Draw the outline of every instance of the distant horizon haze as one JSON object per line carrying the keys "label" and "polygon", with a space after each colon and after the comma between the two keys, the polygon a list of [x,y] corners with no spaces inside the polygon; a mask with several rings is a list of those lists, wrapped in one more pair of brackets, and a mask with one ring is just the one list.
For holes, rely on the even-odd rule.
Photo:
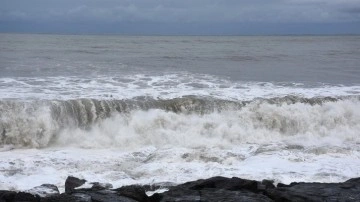
{"label": "distant horizon haze", "polygon": [[40,33],[63,34],[110,34],[133,35],[339,35],[348,34],[355,35],[360,34],[360,0],[274,0],[270,1],[256,0],[230,0],[226,1],[214,0],[181,1],[171,0],[135,0],[131,1],[125,0],[118,1],[114,0],[65,0],[61,1],[37,0],[28,1],[24,0],[1,0],[0,5],[0,33]]}

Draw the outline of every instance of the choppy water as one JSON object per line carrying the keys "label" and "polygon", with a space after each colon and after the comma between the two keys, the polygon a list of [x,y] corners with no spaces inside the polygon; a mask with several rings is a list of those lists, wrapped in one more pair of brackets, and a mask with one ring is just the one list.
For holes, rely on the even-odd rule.
{"label": "choppy water", "polygon": [[0,189],[28,189],[43,183],[53,183],[61,187],[67,175],[83,176],[91,181],[109,182],[118,186],[133,183],[152,183],[169,181],[177,183],[217,175],[245,177],[255,179],[273,179],[279,182],[302,181],[339,181],[360,175],[360,65],[360,36],[238,37],[143,37],[113,36],[28,35],[0,34],[0,150]]}

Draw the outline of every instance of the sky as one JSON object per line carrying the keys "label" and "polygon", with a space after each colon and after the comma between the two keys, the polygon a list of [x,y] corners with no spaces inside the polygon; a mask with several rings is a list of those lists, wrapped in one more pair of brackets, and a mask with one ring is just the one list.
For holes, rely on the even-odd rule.
{"label": "sky", "polygon": [[289,34],[360,34],[360,0],[0,0],[0,32],[24,32],[47,33],[80,33],[113,34],[160,35],[254,35]]}

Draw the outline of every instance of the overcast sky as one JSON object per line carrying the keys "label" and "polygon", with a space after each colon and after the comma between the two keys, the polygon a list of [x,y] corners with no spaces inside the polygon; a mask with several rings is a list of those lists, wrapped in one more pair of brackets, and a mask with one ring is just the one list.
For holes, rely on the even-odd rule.
{"label": "overcast sky", "polygon": [[360,34],[360,0],[0,0],[0,32],[49,32],[72,33],[107,33],[140,34],[271,34]]}

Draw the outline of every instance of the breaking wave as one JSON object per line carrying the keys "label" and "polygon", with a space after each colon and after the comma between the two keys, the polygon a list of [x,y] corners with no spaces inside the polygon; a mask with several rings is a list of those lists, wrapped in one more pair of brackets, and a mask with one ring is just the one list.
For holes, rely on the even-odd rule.
{"label": "breaking wave", "polygon": [[251,101],[233,101],[204,97],[187,96],[186,97],[164,100],[143,97],[127,100],[99,100],[93,99],[24,101],[14,100],[0,100],[0,145],[11,145],[15,147],[27,147],[42,148],[52,146],[99,147],[118,147],[123,148],[150,145],[158,147],[169,145],[178,145],[186,147],[211,146],[220,146],[224,147],[243,143],[263,143],[279,141],[287,141],[305,144],[341,144],[346,141],[360,143],[360,96],[306,98],[295,96],[289,96],[266,99],[255,99]]}

